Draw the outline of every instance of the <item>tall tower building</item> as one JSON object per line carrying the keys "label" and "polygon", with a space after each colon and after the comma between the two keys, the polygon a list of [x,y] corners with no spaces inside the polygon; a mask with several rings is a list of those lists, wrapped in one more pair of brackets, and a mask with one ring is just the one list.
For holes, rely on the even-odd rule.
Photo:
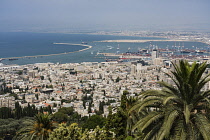
{"label": "tall tower building", "polygon": [[136,75],[137,69],[136,65],[132,64],[131,67],[131,75]]}
{"label": "tall tower building", "polygon": [[159,57],[158,47],[156,47],[156,48],[152,50],[152,62],[154,65],[155,59]]}

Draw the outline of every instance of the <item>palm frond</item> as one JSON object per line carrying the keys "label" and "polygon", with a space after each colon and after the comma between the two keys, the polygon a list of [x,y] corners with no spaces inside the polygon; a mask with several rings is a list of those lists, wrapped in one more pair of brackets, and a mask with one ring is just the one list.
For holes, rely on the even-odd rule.
{"label": "palm frond", "polygon": [[209,136],[210,132],[210,122],[209,121],[204,115],[200,114],[195,114],[195,124],[197,127],[199,131],[202,135],[202,136],[204,139],[205,140],[210,140],[210,134]]}
{"label": "palm frond", "polygon": [[163,140],[164,138],[168,138],[168,137],[170,133],[170,131],[175,119],[178,117],[179,113],[177,110],[171,110],[173,111],[169,111],[165,113],[164,121],[162,122],[164,122],[160,130],[159,130],[157,139],[159,140]]}
{"label": "palm frond", "polygon": [[183,120],[178,120],[176,123],[174,130],[174,135],[172,135],[172,140],[186,140],[187,136],[186,128],[184,124],[183,126],[184,122]]}
{"label": "palm frond", "polygon": [[157,139],[157,135],[158,131],[161,127],[162,123],[161,121],[157,122],[150,130],[150,131],[145,134],[143,140],[156,140]]}
{"label": "palm frond", "polygon": [[128,113],[130,114],[132,111],[137,111],[138,112],[142,111],[145,107],[151,106],[155,106],[155,103],[159,103],[162,102],[162,98],[160,97],[146,97],[148,98],[144,99],[144,101],[140,102],[140,103],[135,105],[130,109]]}
{"label": "palm frond", "polygon": [[146,116],[138,121],[134,126],[132,130],[136,130],[134,129],[138,128],[142,131],[141,132],[148,126],[152,123],[159,120],[159,119],[163,117],[163,116],[164,115],[159,112],[152,112]]}

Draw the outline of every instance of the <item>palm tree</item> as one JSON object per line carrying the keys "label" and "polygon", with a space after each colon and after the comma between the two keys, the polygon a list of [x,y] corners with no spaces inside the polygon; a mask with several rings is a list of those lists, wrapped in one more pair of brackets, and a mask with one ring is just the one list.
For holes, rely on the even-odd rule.
{"label": "palm tree", "polygon": [[133,117],[129,115],[129,110],[133,107],[137,100],[137,98],[135,97],[129,96],[131,97],[127,97],[126,102],[126,108],[125,109],[121,109],[121,111],[123,111],[127,118],[127,122],[126,126],[127,124],[126,128],[127,134],[129,137],[131,134],[132,127],[135,123],[134,118],[133,120],[135,113],[134,115],[134,111],[133,113],[132,111]]}
{"label": "palm tree", "polygon": [[167,74],[173,81],[174,85],[171,85],[165,82],[159,82],[160,86],[163,86],[162,90],[149,90],[142,93],[140,98],[135,105],[131,108],[129,112],[132,117],[133,112],[138,113],[139,117],[135,124],[132,128],[133,132],[139,132],[143,133],[143,138],[141,139],[150,140],[154,139],[157,140],[174,139],[179,140],[195,140],[199,139],[210,140],[210,121],[208,118],[208,113],[210,109],[210,90],[205,91],[203,90],[206,83],[210,81],[209,74],[204,76],[204,73],[207,67],[206,63],[199,64],[195,62],[191,65],[186,61],[180,60],[178,65],[173,63],[174,68],[175,70],[171,72],[172,75]]}
{"label": "palm tree", "polygon": [[49,134],[55,127],[54,122],[49,118],[51,118],[49,114],[44,114],[40,113],[35,116],[35,121],[31,122],[31,125],[27,127],[20,130],[17,134],[15,138],[15,139],[19,139],[24,140],[24,139],[39,140],[44,140],[48,139],[49,135]]}
{"label": "palm tree", "polygon": [[116,112],[112,114],[112,109],[110,106],[109,111],[110,109],[109,113],[108,117],[107,117],[105,125],[106,131],[110,131],[110,130],[114,132],[116,136],[117,139],[123,139],[127,136],[130,135],[131,129],[132,120],[129,119],[128,112],[129,110],[134,104],[137,100],[137,98],[136,97],[128,96],[126,96],[130,93],[127,91],[123,91],[123,95],[121,97],[121,103],[119,107],[114,108]]}

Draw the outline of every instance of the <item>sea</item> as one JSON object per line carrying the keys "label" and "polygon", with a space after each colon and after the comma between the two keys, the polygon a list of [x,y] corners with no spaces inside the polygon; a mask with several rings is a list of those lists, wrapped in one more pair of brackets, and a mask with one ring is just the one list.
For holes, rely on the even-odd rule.
{"label": "sea", "polygon": [[[45,63],[49,62],[54,63],[70,63],[93,62],[104,62],[106,58],[98,54],[103,53],[124,53],[129,51],[132,52],[138,52],[139,49],[147,49],[152,46],[154,47],[158,46],[158,48],[171,48],[176,45],[179,46],[183,46],[187,49],[193,49],[197,48],[202,49],[208,49],[208,45],[204,43],[198,42],[176,42],[162,41],[138,43],[98,42],[104,40],[164,40],[164,38],[145,37],[127,36],[103,35],[81,34],[52,33],[44,33],[22,32],[0,32],[0,58],[22,57],[17,59],[11,60],[5,59],[0,62],[6,65],[16,64],[21,65],[39,63]],[[81,45],[73,45],[76,44],[81,44],[82,42],[88,45],[92,46],[92,48],[82,51],[78,51],[88,47]],[[70,45],[62,44],[56,44],[59,43],[70,43]],[[51,56],[37,56],[39,55],[49,55]],[[59,55],[50,55],[51,54],[61,54]],[[33,57],[24,57],[26,56],[35,56]]]}

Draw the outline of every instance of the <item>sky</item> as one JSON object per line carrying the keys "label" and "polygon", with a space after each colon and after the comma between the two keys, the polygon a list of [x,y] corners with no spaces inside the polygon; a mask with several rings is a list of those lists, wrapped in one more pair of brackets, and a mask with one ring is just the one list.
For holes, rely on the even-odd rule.
{"label": "sky", "polygon": [[78,29],[85,30],[91,29],[96,30],[100,29],[125,30],[129,29],[158,28],[170,27],[175,29],[184,28],[198,28],[207,29],[210,24],[210,0],[0,0],[0,31],[25,30],[70,30]]}

